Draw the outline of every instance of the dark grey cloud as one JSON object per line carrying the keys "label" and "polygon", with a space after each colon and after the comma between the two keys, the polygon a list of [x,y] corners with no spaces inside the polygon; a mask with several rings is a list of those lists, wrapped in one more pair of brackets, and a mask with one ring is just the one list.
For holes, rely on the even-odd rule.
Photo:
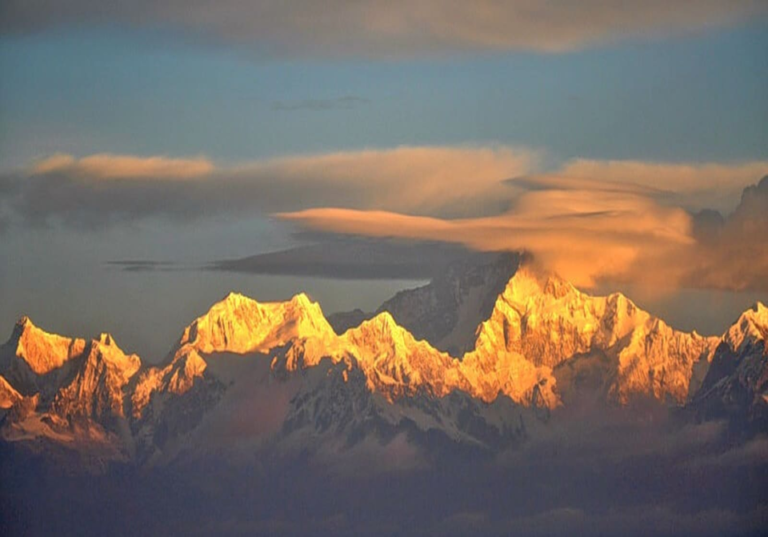
{"label": "dark grey cloud", "polygon": [[276,252],[261,254],[238,259],[218,261],[210,265],[209,269],[261,274],[309,276],[348,279],[430,279],[451,264],[463,259],[467,259],[478,255],[460,246],[420,241],[403,241],[368,238],[331,237],[319,243]]}
{"label": "dark grey cloud", "polygon": [[233,0],[215,2],[170,0],[125,2],[113,0],[73,0],[66,2],[54,0],[6,0],[0,8],[0,32],[17,33],[70,25],[121,25],[159,29],[173,28],[198,38],[249,47],[262,54],[321,57],[355,57],[396,58],[470,51],[532,50],[550,52],[563,52],[621,39],[676,35],[735,24],[766,13],[766,4],[761,0],[700,0],[682,1],[652,0],[637,2],[591,0],[574,3],[568,0],[541,2],[537,0],[479,0],[469,3],[458,0],[396,0],[388,2],[365,0],[351,3],[344,0],[317,1],[305,0],[244,2]]}
{"label": "dark grey cloud", "polygon": [[370,104],[370,100],[365,98],[351,95],[330,99],[310,99],[291,102],[277,101],[272,104],[272,110],[285,112],[298,111],[315,111],[338,110],[348,110],[363,106]]}
{"label": "dark grey cloud", "polygon": [[168,261],[142,260],[111,260],[104,263],[105,267],[114,268],[128,272],[141,272],[157,270],[173,270],[179,267],[176,263]]}
{"label": "dark grey cloud", "polygon": [[703,211],[694,215],[694,234],[697,239],[698,248],[691,261],[692,268],[686,278],[695,285],[702,287],[740,290],[751,289],[768,290],[768,175],[758,183],[744,189],[740,202],[732,214],[725,216],[715,211]]}
{"label": "dark grey cloud", "polygon": [[141,259],[111,260],[104,263],[105,268],[133,272],[188,270],[206,270],[265,275],[296,276],[351,280],[429,280],[459,262],[468,262],[489,256],[475,252],[458,245],[420,241],[409,241],[328,235],[295,233],[294,238],[308,240],[313,243],[288,249],[233,259],[223,259],[200,265],[182,265],[176,262]]}

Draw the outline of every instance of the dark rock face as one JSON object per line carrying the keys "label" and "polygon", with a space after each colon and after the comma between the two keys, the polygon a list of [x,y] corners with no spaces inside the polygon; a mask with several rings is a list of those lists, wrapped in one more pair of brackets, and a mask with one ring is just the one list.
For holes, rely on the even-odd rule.
{"label": "dark rock face", "polygon": [[474,347],[476,328],[490,316],[497,298],[522,262],[522,256],[514,253],[483,254],[470,261],[461,261],[450,266],[425,286],[400,292],[381,306],[377,312],[388,311],[398,324],[410,331],[416,338],[426,340],[436,348],[455,356],[460,356]]}

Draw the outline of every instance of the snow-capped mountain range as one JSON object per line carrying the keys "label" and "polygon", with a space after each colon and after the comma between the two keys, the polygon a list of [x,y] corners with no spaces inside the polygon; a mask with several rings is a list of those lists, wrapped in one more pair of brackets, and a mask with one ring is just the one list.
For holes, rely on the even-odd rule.
{"label": "snow-capped mountain range", "polygon": [[547,416],[586,396],[616,408],[646,399],[687,409],[700,419],[728,417],[765,427],[768,404],[767,308],[760,303],[746,313],[720,338],[676,331],[617,292],[606,297],[589,296],[555,275],[539,272],[517,258],[506,257],[483,266],[461,267],[425,287],[400,293],[358,324],[337,334],[317,304],[302,293],[285,302],[262,303],[235,293],[230,294],[187,327],[164,361],[153,366],[122,350],[108,333],[89,341],[46,333],[25,316],[17,323],[8,342],[0,348],[0,434],[4,442],[20,448],[78,456],[80,463],[97,466],[117,461],[154,465],[215,454],[248,457],[258,450],[278,448],[282,451],[316,449],[332,444],[352,448],[363,441],[385,445],[397,438],[434,444],[436,437],[485,451],[520,442],[546,424]]}

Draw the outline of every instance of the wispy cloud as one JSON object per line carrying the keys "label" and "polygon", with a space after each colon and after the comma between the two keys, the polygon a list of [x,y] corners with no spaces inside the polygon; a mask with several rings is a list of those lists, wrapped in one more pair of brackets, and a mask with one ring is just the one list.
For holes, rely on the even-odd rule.
{"label": "wispy cloud", "polygon": [[[684,200],[686,192],[695,197],[700,191],[729,192],[744,174],[768,170],[765,164],[753,163],[745,166],[703,166],[702,188],[686,173],[679,177],[676,166],[646,165],[651,176],[635,173],[628,177],[609,175],[605,181],[582,174],[545,175],[508,181],[527,190],[517,197],[508,211],[495,215],[456,219],[420,216],[384,211],[320,208],[277,214],[280,218],[317,230],[358,235],[442,241],[461,244],[477,250],[526,250],[532,252],[539,261],[579,285],[592,286],[601,280],[630,281],[656,288],[672,288],[677,286],[710,287],[726,289],[767,289],[768,255],[768,178],[745,190],[734,213],[702,233],[696,216],[666,199],[670,191]],[[630,163],[627,167],[634,172],[644,167],[638,163]],[[652,173],[660,169],[668,172],[660,179]],[[606,166],[622,168],[617,162]]]}
{"label": "wispy cloud", "polygon": [[372,236],[444,241],[463,244],[471,248],[486,251],[527,249],[541,262],[578,285],[591,286],[600,278],[615,278],[628,273],[640,256],[659,258],[692,243],[690,216],[682,209],[664,207],[642,196],[591,191],[572,192],[549,190],[526,193],[521,196],[513,208],[502,215],[464,219],[448,219],[412,216],[389,212],[326,208],[279,214],[281,218],[318,230]]}
{"label": "wispy cloud", "polygon": [[78,158],[62,153],[35,163],[27,170],[0,178],[0,215],[35,224],[56,222],[84,226],[99,226],[112,222],[151,217],[178,219],[193,219],[218,214],[236,215],[297,210],[311,207],[329,205],[451,216],[493,212],[502,210],[511,191],[503,184],[506,178],[528,173],[537,167],[539,156],[536,151],[501,146],[489,148],[457,147],[406,147],[293,156],[217,166],[206,158],[180,159],[103,154]]}
{"label": "wispy cloud", "polygon": [[79,0],[64,2],[53,0],[9,0],[0,9],[0,29],[5,33],[76,24],[124,25],[153,28],[175,26],[189,34],[253,48],[263,54],[321,57],[351,57],[398,58],[469,51],[531,50],[549,52],[563,52],[621,39],[651,38],[682,34],[735,24],[766,13],[766,4],[761,0],[715,0],[620,2],[599,0],[542,2],[538,0],[476,0],[470,3],[459,0],[398,0],[387,2],[365,0],[351,3],[344,0],[317,2],[313,0],[294,0],[279,2],[223,0],[212,4],[174,0],[126,3]]}
{"label": "wispy cloud", "polygon": [[174,159],[161,156],[147,157],[140,157],[128,155],[98,154],[78,159],[68,154],[59,153],[41,160],[34,164],[32,168],[32,174],[40,175],[60,173],[69,176],[77,176],[87,179],[187,179],[208,176],[214,169],[213,164],[205,158],[181,159]]}
{"label": "wispy cloud", "polygon": [[648,195],[668,204],[675,204],[693,210],[708,208],[731,212],[739,201],[742,191],[768,172],[768,161],[752,161],[728,164],[720,163],[673,163],[630,160],[601,160],[575,159],[569,161],[553,173],[523,178],[527,187],[558,188],[569,190],[591,189],[631,191]]}
{"label": "wispy cloud", "polygon": [[114,268],[128,272],[145,272],[159,270],[172,270],[179,267],[176,263],[168,261],[142,260],[113,260],[105,262],[105,266]]}
{"label": "wispy cloud", "polygon": [[[220,166],[201,156],[193,159],[102,154],[78,158],[62,153],[36,163],[22,174],[0,177],[0,219],[6,229],[16,223],[40,224],[53,223],[90,227],[145,218],[187,220],[216,215],[238,216],[273,213],[304,228],[339,234],[435,241],[482,251],[528,250],[542,263],[580,285],[591,286],[602,280],[630,281],[658,288],[680,285],[737,289],[766,289],[768,268],[768,180],[740,192],[768,172],[768,162],[680,164],[633,161],[571,160],[550,173],[543,170],[542,152],[505,146],[483,147],[404,147],[290,156]],[[717,207],[737,207],[731,215],[691,210],[718,201]]]}
{"label": "wispy cloud", "polygon": [[502,211],[511,192],[503,183],[506,178],[528,173],[538,166],[539,152],[499,145],[495,147],[405,147],[291,156],[218,166],[206,158],[177,158],[103,154],[79,158],[65,154],[57,154],[34,163],[30,168],[17,173],[0,175],[0,216],[4,221],[34,224],[59,223],[84,227],[92,227],[144,218],[197,219],[219,214],[238,215],[299,210],[312,207],[331,205],[364,209],[376,209],[448,216]]}

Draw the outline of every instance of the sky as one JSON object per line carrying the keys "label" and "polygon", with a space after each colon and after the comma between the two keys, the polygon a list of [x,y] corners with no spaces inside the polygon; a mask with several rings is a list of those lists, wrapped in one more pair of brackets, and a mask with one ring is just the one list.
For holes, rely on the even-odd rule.
{"label": "sky", "polygon": [[[187,323],[232,289],[266,301],[308,290],[328,312],[359,307],[372,310],[397,290],[419,284],[421,280],[273,276],[199,271],[200,264],[275,251],[349,235],[447,243],[472,250],[524,249],[581,287],[603,292],[618,288],[681,328],[717,333],[755,300],[768,300],[768,181],[757,185],[768,170],[768,9],[762,1],[622,2],[445,1],[383,2],[217,2],[214,6],[165,0],[122,5],[116,2],[8,1],[0,10],[0,331],[25,313],[51,331],[90,336],[105,330],[152,362],[160,358]],[[151,270],[124,271],[109,261],[167,261]]]}

